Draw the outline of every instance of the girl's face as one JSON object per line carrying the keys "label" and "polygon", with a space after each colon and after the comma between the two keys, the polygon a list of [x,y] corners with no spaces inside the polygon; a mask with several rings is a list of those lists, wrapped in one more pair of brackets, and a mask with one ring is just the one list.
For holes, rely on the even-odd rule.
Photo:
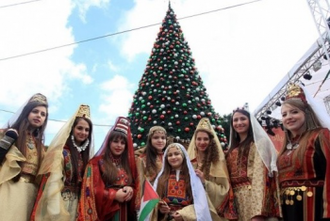
{"label": "girl's face", "polygon": [[89,135],[90,129],[89,125],[87,121],[83,119],[80,119],[73,129],[73,134],[75,142],[77,145],[81,145],[88,137]]}
{"label": "girl's face", "polygon": [[164,132],[162,131],[155,131],[152,136],[151,138],[151,142],[152,146],[156,149],[157,152],[162,152],[162,151],[166,145],[166,136]]}
{"label": "girl's face", "polygon": [[233,116],[233,120],[232,124],[234,130],[239,134],[247,134],[250,126],[249,120],[247,116],[241,113],[237,112],[235,112]]}
{"label": "girl's face", "polygon": [[28,116],[28,120],[32,128],[37,128],[41,127],[44,123],[47,115],[47,108],[43,106],[38,106],[34,108],[33,108],[31,112],[30,112]]}
{"label": "girl's face", "polygon": [[126,145],[126,141],[124,139],[118,138],[116,138],[110,142],[110,150],[113,156],[119,156],[124,152]]}
{"label": "girl's face", "polygon": [[283,126],[288,130],[295,136],[302,133],[304,122],[305,124],[305,115],[303,111],[296,107],[289,104],[286,104],[282,105],[282,110],[281,110]]}
{"label": "girl's face", "polygon": [[207,133],[203,131],[200,131],[196,133],[196,137],[195,140],[196,146],[198,150],[199,151],[200,151],[204,152],[208,147],[210,143],[210,139],[208,133]]}
{"label": "girl's face", "polygon": [[168,162],[172,168],[176,170],[181,168],[183,162],[183,158],[182,153],[178,148],[174,146],[169,149],[167,153],[167,158]]}

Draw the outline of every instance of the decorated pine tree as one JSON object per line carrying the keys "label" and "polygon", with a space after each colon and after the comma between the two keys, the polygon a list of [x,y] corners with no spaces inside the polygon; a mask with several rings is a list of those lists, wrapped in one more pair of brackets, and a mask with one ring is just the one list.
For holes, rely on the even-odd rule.
{"label": "decorated pine tree", "polygon": [[227,140],[224,134],[224,130],[221,124],[221,119],[212,106],[202,80],[195,66],[195,62],[192,56],[190,49],[181,29],[170,3],[169,7],[155,42],[150,56],[147,62],[146,68],[140,81],[139,86],[133,98],[132,106],[129,111],[129,117],[131,121],[131,128],[135,148],[144,146],[147,139],[147,135],[149,130],[152,126],[159,125],[163,127],[167,130],[169,136],[172,136],[180,142],[186,143],[189,142],[199,121],[203,117],[208,117],[214,128],[223,146],[227,145]]}

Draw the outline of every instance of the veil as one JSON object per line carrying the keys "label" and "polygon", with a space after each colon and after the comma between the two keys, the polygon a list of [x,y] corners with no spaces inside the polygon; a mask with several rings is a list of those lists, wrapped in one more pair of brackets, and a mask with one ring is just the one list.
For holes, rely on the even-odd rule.
{"label": "veil", "polygon": [[[181,144],[177,143],[173,143],[173,144],[179,147],[183,153],[189,170],[190,180],[192,190],[192,194],[194,199],[194,205],[197,221],[210,220],[212,220],[205,191],[201,181],[197,176],[191,163],[188,154],[186,150]],[[163,156],[163,165],[154,182],[153,188],[156,190],[157,188],[159,176],[160,177],[164,171],[167,153],[169,148],[166,148],[165,152]]]}

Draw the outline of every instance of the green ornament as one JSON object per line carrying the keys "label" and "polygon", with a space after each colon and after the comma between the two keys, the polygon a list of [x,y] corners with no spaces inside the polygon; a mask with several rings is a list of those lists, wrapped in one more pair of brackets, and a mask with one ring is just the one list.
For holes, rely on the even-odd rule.
{"label": "green ornament", "polygon": [[148,119],[146,115],[145,117],[144,115],[143,120],[147,120]]}
{"label": "green ornament", "polygon": [[145,142],[141,142],[141,146],[145,146]]}

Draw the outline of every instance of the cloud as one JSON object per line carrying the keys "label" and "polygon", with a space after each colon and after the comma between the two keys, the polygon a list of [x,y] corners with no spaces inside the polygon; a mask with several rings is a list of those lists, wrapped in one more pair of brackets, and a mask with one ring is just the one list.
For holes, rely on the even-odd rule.
{"label": "cloud", "polygon": [[113,122],[115,118],[124,113],[128,113],[127,107],[129,107],[132,101],[133,95],[131,91],[134,87],[134,85],[128,81],[128,79],[124,77],[116,74],[113,78],[108,81],[104,82],[100,85],[102,91],[101,98],[103,102],[99,107],[99,111],[105,114],[105,118],[112,122]]}
{"label": "cloud", "polygon": [[116,65],[110,60],[108,62],[108,66],[110,70],[110,71],[114,72],[118,72],[120,68]]}
{"label": "cloud", "polygon": [[[0,98],[0,104],[12,109],[21,106],[33,93],[40,92],[46,95],[51,102],[57,103],[59,98],[65,93],[70,97],[70,90],[68,84],[70,80],[76,79],[86,84],[90,84],[93,80],[86,72],[86,68],[84,64],[76,64],[70,60],[76,46],[70,46],[46,51],[42,53],[37,53],[11,59],[5,59],[11,57],[67,44],[75,41],[71,27],[67,25],[73,6],[70,1],[62,0],[56,1],[42,1],[34,3],[5,8],[1,9],[0,18],[0,28],[3,32],[0,36],[0,73],[2,73],[0,84],[2,95]],[[1,3],[6,5],[6,1]],[[53,112],[57,109],[53,107]]]}

